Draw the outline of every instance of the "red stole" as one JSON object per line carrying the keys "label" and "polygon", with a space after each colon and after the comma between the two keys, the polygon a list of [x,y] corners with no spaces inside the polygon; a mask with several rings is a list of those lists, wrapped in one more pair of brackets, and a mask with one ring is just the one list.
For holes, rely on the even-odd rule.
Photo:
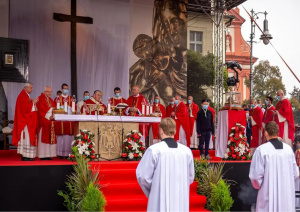
{"label": "red stole", "polygon": [[[55,121],[55,131],[56,135],[74,135],[74,122],[64,121]],[[57,96],[54,100],[54,102],[57,102],[58,99],[60,103],[60,106],[64,106],[64,102],[66,98],[67,99],[67,105],[71,107],[72,107],[72,97],[70,96],[64,97],[61,95],[62,96]],[[75,112],[77,107],[75,103]]]}
{"label": "red stole", "polygon": [[[171,117],[171,113],[174,112],[175,112],[175,108],[176,108],[175,104],[173,105],[169,104],[166,109],[166,117]],[[175,118],[173,117],[172,117],[173,119]]]}
{"label": "red stole", "polygon": [[264,114],[263,117],[263,123],[267,124],[268,123],[271,121],[273,121],[274,117],[273,115],[275,110],[274,106],[272,104],[272,106],[266,109]]}
{"label": "red stole", "polygon": [[14,123],[13,131],[12,144],[18,147],[18,143],[21,139],[21,133],[24,129],[27,124],[30,140],[31,145],[36,146],[38,145],[37,137],[38,131],[37,133],[38,121],[37,112],[35,111],[32,112],[33,103],[31,99],[24,89],[23,89],[18,96],[16,102],[15,110]]}
{"label": "red stole", "polygon": [[[166,116],[166,112],[165,108],[162,104],[158,103],[160,104],[155,104],[152,106],[153,110],[153,112],[160,112],[161,114],[161,118],[165,118]],[[151,124],[152,126],[153,135],[154,139],[160,139],[159,136],[159,123],[153,123]]]}
{"label": "red stole", "polygon": [[187,145],[189,148],[190,144],[190,138],[189,121],[187,109],[184,103],[182,102],[181,101],[175,109],[176,118],[178,119],[175,119],[176,123],[176,133],[174,137],[174,138],[177,142],[179,139],[179,134],[180,126],[182,126],[184,130],[186,135]]}
{"label": "red stole", "polygon": [[199,110],[199,109],[198,105],[193,102],[190,104],[186,104],[187,109],[189,109],[189,107],[192,113],[193,117],[192,118],[188,112],[189,121],[190,135],[191,137],[194,129],[194,124],[197,118],[197,114]]}
{"label": "red stole", "polygon": [[262,129],[262,125],[263,113],[260,107],[258,106],[256,106],[253,110],[253,107],[250,111],[249,115],[252,116],[253,119],[256,123],[256,125],[252,125],[252,139],[250,145],[250,147],[257,147],[261,144],[259,144],[260,130]]}
{"label": "red stole", "polygon": [[56,137],[55,130],[54,121],[46,119],[45,117],[47,113],[51,108],[55,108],[55,104],[53,100],[42,93],[39,98],[39,100],[37,104],[38,112],[39,125],[38,129],[39,133],[41,128],[42,128],[42,136],[41,140],[43,143],[50,144],[56,144]]}
{"label": "red stole", "polygon": [[[90,104],[94,105],[98,104],[102,107],[104,108],[104,113],[101,111],[100,110],[100,115],[103,115],[105,113],[107,113],[107,109],[105,105],[100,101],[101,102],[98,102],[94,99],[92,98],[85,101],[85,103],[89,105],[92,105]],[[96,111],[90,111],[89,114],[85,114],[88,115],[96,115]],[[81,108],[81,115],[83,112],[84,104]]]}
{"label": "red stole", "polygon": [[[288,124],[288,138],[294,141],[294,135],[295,129],[293,113],[291,105],[288,99],[284,99],[280,101],[279,101],[276,106],[276,109],[279,113],[282,116],[287,120]],[[279,127],[279,137],[281,137],[282,139],[284,132],[284,122],[279,123],[278,117],[277,116],[276,121]]]}

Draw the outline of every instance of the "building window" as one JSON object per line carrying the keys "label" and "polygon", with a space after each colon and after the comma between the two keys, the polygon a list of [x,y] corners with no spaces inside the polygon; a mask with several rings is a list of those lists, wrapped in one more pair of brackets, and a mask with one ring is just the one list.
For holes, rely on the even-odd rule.
{"label": "building window", "polygon": [[202,53],[202,44],[203,32],[195,31],[190,31],[190,50],[197,51],[201,53]]}

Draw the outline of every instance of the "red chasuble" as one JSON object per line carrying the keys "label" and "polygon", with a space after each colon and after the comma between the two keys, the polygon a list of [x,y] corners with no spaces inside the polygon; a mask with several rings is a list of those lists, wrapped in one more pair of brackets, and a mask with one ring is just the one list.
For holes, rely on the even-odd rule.
{"label": "red chasuble", "polygon": [[39,98],[39,100],[37,104],[38,111],[38,115],[39,123],[38,131],[39,133],[41,128],[42,130],[42,137],[41,141],[44,143],[49,144],[56,144],[56,138],[54,121],[46,119],[45,117],[47,113],[51,108],[55,108],[56,105],[55,104],[53,100],[45,95],[46,94],[42,93]]}
{"label": "red chasuble", "polygon": [[209,106],[208,109],[209,110],[212,112],[213,116],[213,124],[215,121],[215,112],[214,108],[213,108]]}
{"label": "red chasuble", "polygon": [[[291,105],[288,99],[284,99],[280,101],[279,101],[276,106],[276,109],[279,113],[282,116],[287,120],[288,124],[288,138],[294,141],[294,135],[295,129],[293,113]],[[284,122],[279,123],[278,117],[277,116],[276,121],[279,127],[279,137],[283,138],[284,130]]]}
{"label": "red chasuble", "polygon": [[[174,112],[175,112],[175,107],[176,109],[175,104],[173,105],[169,104],[166,109],[166,117],[171,117],[171,113]],[[173,117],[172,117],[173,119],[175,118]]]}
{"label": "red chasuble", "polygon": [[[140,113],[142,113],[142,102],[147,103],[147,100],[140,94],[139,93],[138,97],[131,96],[127,99],[127,103],[129,107],[134,107],[138,109],[139,109]],[[142,135],[143,133],[143,124],[139,124],[139,130]],[[145,128],[145,133],[144,137],[146,138],[148,135],[148,130],[146,125]],[[139,116],[138,112],[134,113],[129,113],[129,116]],[[125,111],[127,108],[123,111],[125,112]],[[145,109],[146,111],[146,106]]]}
{"label": "red chasuble", "polygon": [[111,106],[115,106],[120,103],[126,103],[127,105],[127,103],[126,99],[122,98],[117,99],[117,98],[112,97],[110,100],[111,104]]}
{"label": "red chasuble", "polygon": [[259,146],[259,137],[261,136],[260,134],[260,130],[262,130],[262,124],[263,114],[262,109],[258,106],[256,106],[253,110],[253,107],[250,111],[250,115],[256,123],[256,125],[252,125],[252,139],[250,145],[251,148],[254,148]]}
{"label": "red chasuble", "polygon": [[[102,107],[104,108],[104,113],[101,111],[100,110],[100,115],[103,115],[105,113],[107,113],[107,109],[105,105],[100,101],[100,102],[97,101],[93,98],[91,98],[85,101],[85,103],[89,105],[94,105],[98,104]],[[96,111],[91,111],[87,114],[85,115],[96,115]],[[81,115],[83,112],[84,104],[81,108]]]}
{"label": "red chasuble", "polygon": [[187,110],[189,110],[189,107],[192,112],[193,117],[190,116],[190,114],[188,114],[189,118],[190,135],[191,137],[194,129],[194,124],[197,118],[197,114],[199,110],[199,109],[198,105],[193,102],[190,104],[186,104]]}
{"label": "red chasuble", "polygon": [[[161,118],[165,118],[166,116],[166,112],[165,108],[162,104],[158,103],[160,104],[154,104],[152,107],[153,112],[156,113],[161,113]],[[159,134],[159,123],[153,123],[151,124],[152,128],[153,134],[154,139],[160,139]]]}
{"label": "red chasuble", "polygon": [[18,143],[21,139],[21,133],[24,129],[27,124],[30,140],[31,145],[36,146],[38,145],[37,137],[38,131],[37,133],[38,121],[37,112],[35,111],[32,112],[33,103],[31,99],[24,89],[20,92],[20,93],[17,98],[15,109],[14,123],[12,140],[12,144],[18,147]]}
{"label": "red chasuble", "polygon": [[[74,135],[74,122],[64,121],[55,121],[55,131],[56,135]],[[73,98],[71,96],[67,96],[66,98],[61,95],[55,98],[54,101],[55,102],[59,101],[60,102],[60,106],[64,106],[64,102],[66,99],[68,106],[72,107],[72,102]],[[77,111],[77,107],[75,103],[75,111]]]}
{"label": "red chasuble", "polygon": [[271,121],[273,121],[274,117],[273,116],[275,109],[273,105],[272,106],[266,109],[263,117],[263,123],[267,124],[268,123]]}
{"label": "red chasuble", "polygon": [[186,105],[182,102],[181,101],[175,109],[175,113],[176,117],[175,122],[176,120],[176,133],[174,137],[174,138],[177,142],[179,139],[179,134],[180,126],[182,126],[184,130],[186,135],[187,145],[189,148],[190,146],[190,138],[189,121],[189,117],[186,106],[184,106]]}

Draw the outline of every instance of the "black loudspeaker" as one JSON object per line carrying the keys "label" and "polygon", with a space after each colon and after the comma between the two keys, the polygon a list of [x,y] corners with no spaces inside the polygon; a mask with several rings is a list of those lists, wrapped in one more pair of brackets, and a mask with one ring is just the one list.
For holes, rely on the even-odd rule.
{"label": "black loudspeaker", "polygon": [[28,40],[24,40],[7,38],[1,38],[0,36],[0,81],[9,82],[24,82],[28,81],[28,69],[29,57],[28,59],[29,52],[28,48],[29,44]]}

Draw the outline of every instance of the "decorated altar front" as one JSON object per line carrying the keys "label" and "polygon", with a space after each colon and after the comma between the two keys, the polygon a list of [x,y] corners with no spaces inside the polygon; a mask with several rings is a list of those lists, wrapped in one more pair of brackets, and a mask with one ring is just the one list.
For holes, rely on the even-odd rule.
{"label": "decorated altar front", "polygon": [[[56,122],[57,121],[71,121],[75,122],[74,136],[78,134],[80,129],[85,129],[91,131],[95,136],[95,152],[98,153],[99,152],[102,158],[109,160],[120,157],[122,153],[122,141],[131,130],[139,130],[139,124],[143,124],[145,129],[149,123],[159,123],[162,119],[159,117],[145,117],[123,116],[108,116],[86,115],[75,115],[55,114],[54,118]],[[97,132],[99,128],[99,133]],[[97,143],[99,139],[99,144]]]}

